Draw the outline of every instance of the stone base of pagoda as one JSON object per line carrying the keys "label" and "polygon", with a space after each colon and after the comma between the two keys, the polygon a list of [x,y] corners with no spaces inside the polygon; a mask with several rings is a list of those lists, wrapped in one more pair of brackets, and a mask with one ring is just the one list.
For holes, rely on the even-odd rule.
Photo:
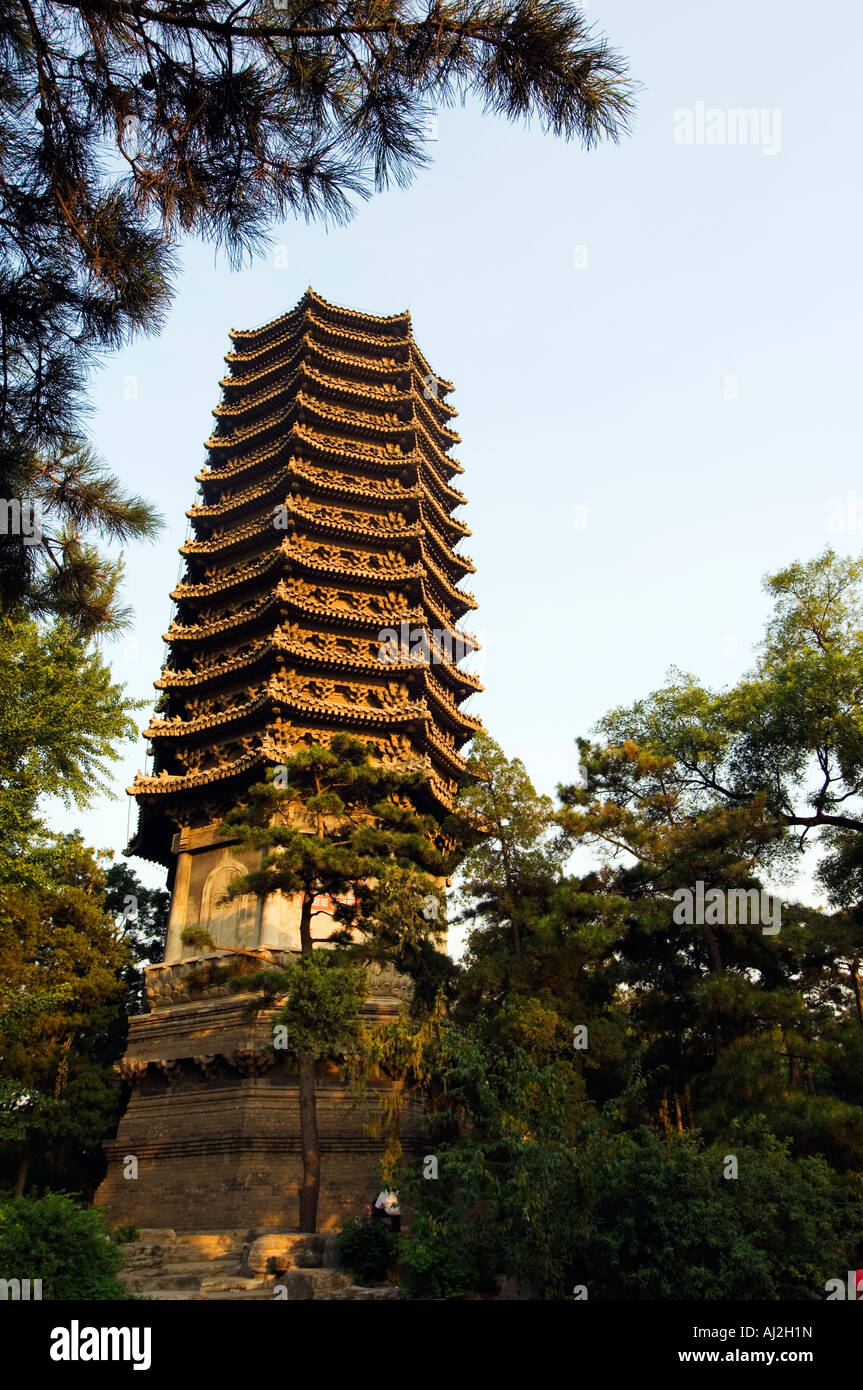
{"label": "stone base of pagoda", "polygon": [[[108,1172],[95,1197],[96,1204],[107,1209],[111,1224],[171,1228],[185,1232],[296,1227],[298,1220],[298,1189],[302,1173],[296,1066],[272,1053],[273,1010],[248,1018],[249,996],[224,995],[219,985],[194,1002],[169,1003],[169,996],[190,997],[179,974],[173,984],[166,967],[153,967],[159,985],[156,995],[148,978],[151,1013],[130,1019],[128,1047],[119,1072],[134,1087],[115,1139],[104,1145]],[[373,1087],[367,1100],[357,1101],[332,1067],[319,1066],[317,1118],[322,1154],[318,1229],[333,1229],[345,1215],[359,1214],[380,1190],[383,1141],[369,1138],[366,1127],[380,1107],[381,1090]],[[366,1010],[380,1019],[396,1015],[399,1000],[391,991],[403,982],[378,976]],[[415,1111],[405,1117],[403,1147],[420,1155],[419,1114]],[[188,971],[189,963],[171,971]]]}

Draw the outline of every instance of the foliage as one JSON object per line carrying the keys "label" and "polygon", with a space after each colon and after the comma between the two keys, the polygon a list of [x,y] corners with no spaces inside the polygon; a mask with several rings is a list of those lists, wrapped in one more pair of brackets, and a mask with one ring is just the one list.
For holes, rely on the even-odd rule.
{"label": "foliage", "polygon": [[141,704],[128,698],[98,654],[81,649],[62,622],[47,628],[20,617],[0,620],[0,881],[46,883],[55,850],[49,838],[39,834],[38,799],[54,795],[66,804],[86,808],[97,793],[108,790],[107,764],[117,757],[116,742],[138,736],[133,715]]}
{"label": "foliage", "polygon": [[[54,441],[47,437],[42,448],[15,446],[10,436],[0,446],[0,505],[4,513],[0,525],[0,614],[10,618],[22,615],[63,623],[67,641],[86,642],[92,638],[122,632],[130,626],[131,610],[120,603],[118,592],[124,569],[122,555],[113,557],[100,544],[154,539],[163,524],[156,510],[141,497],[126,491],[85,442],[65,433]],[[0,314],[3,308],[2,246],[0,242]],[[46,334],[45,322],[40,316],[36,332]],[[64,344],[64,351],[74,355],[75,345]],[[21,388],[25,392],[33,389],[29,380]]]}
{"label": "foliage", "polygon": [[274,1028],[283,1028],[284,1050],[291,1055],[306,1054],[316,1059],[339,1058],[361,1046],[362,1034],[359,1017],[367,993],[367,975],[361,967],[334,952],[319,951],[298,958],[286,967],[262,971],[233,979],[234,987],[243,991],[260,990],[270,999],[279,999],[279,1008],[273,1018]]}
{"label": "foliage", "polygon": [[117,1029],[118,1013],[126,994],[130,952],[121,932],[104,909],[105,874],[96,857],[76,835],[56,839],[53,855],[45,858],[46,884],[37,888],[8,887],[0,907],[0,1072],[4,1083],[0,1105],[0,1132],[19,1160],[21,1181],[31,1156],[39,1160],[63,1148],[68,1166],[72,1152],[96,1148],[115,1120],[120,1086],[110,1066],[122,1048],[123,1032]]}
{"label": "foliage", "polygon": [[361,958],[402,964],[412,952],[416,958],[419,942],[435,936],[435,918],[422,915],[431,886],[428,875],[445,876],[457,852],[453,824],[443,824],[432,814],[419,809],[425,775],[382,765],[371,756],[373,750],[360,739],[340,734],[325,748],[316,744],[292,756],[285,765],[288,788],[277,787],[272,773],[268,782],[251,786],[247,803],[232,810],[226,818],[226,826],[244,845],[266,851],[261,869],[233,879],[226,894],[230,899],[251,892],[263,897],[275,892],[302,895],[300,930],[302,952],[311,952],[315,898],[323,894],[337,902],[333,915],[341,928],[330,942],[349,948],[355,931],[367,939],[368,948],[355,952]]}
{"label": "foliage", "polygon": [[0,1278],[42,1279],[42,1298],[46,1301],[128,1300],[134,1297],[116,1277],[124,1258],[117,1242],[111,1239],[102,1214],[99,1210],[81,1208],[67,1193],[51,1192],[37,1198],[25,1197],[14,1201],[0,1200]]}
{"label": "foliage", "polygon": [[675,913],[675,895],[700,881],[710,890],[762,893],[768,871],[781,875],[799,865],[801,840],[794,827],[817,828],[828,845],[836,833],[853,835],[857,728],[863,715],[855,694],[863,619],[860,566],[828,552],[806,565],[793,565],[767,581],[777,600],[755,673],[730,691],[711,694],[681,679],[628,710],[615,710],[600,723],[605,745],[581,743],[589,786],[560,788],[563,806],[557,820],[573,842],[605,848],[610,863],[602,882],[628,904],[611,968],[626,996],[630,1017],[641,1038],[641,1063],[660,1121],[719,1135],[735,1115],[766,1113],[773,1132],[800,1154],[823,1154],[841,1168],[859,1168],[863,1151],[863,1113],[845,1081],[854,1022],[863,1026],[863,919],[854,906],[833,915],[774,897],[772,931],[705,911],[701,921],[687,923]]}
{"label": "foliage", "polygon": [[397,1236],[386,1228],[383,1220],[372,1220],[365,1218],[349,1218],[343,1222],[336,1238],[335,1246],[339,1268],[348,1271],[357,1283],[363,1285],[374,1285],[383,1283],[398,1259],[399,1243]]}
{"label": "foliage", "polygon": [[368,1126],[369,1133],[376,1138],[385,1138],[386,1142],[381,1162],[382,1179],[387,1186],[394,1184],[394,1173],[403,1153],[401,1138],[402,1119],[407,1104],[423,1098],[436,1076],[436,1059],[440,1049],[445,1019],[445,1001],[440,994],[427,1015],[412,1016],[403,1008],[398,1020],[371,1028],[365,1033],[363,1049],[347,1072],[361,1089],[370,1077],[385,1078],[388,1084],[379,1094],[380,1110],[372,1118]]}
{"label": "foliage", "polygon": [[490,1292],[496,1287],[496,1275],[511,1274],[524,1282],[529,1266],[525,1250],[537,1228],[537,1206],[561,1167],[570,1170],[573,1141],[585,1112],[583,1084],[573,1066],[556,1061],[539,1066],[524,1050],[512,1044],[498,1049],[487,1045],[475,1028],[450,1028],[442,1035],[432,1094],[429,1149],[438,1162],[437,1179],[427,1180],[412,1168],[399,1175],[399,1189],[420,1207],[405,1244],[406,1286],[412,1297],[456,1297],[468,1292]]}
{"label": "foliage", "polygon": [[[838,902],[841,898],[841,854],[835,863],[835,854],[856,841],[863,829],[863,562],[826,550],[812,561],[795,563],[764,581],[775,602],[754,671],[729,690],[713,693],[679,671],[665,688],[627,708],[614,710],[598,724],[608,750],[633,744],[644,755],[663,761],[665,786],[688,815],[720,809],[749,812],[765,833],[771,823],[777,833],[760,847],[761,863],[780,850],[787,856],[815,832],[821,832],[820,846],[835,850],[830,880]],[[637,761],[630,760],[630,790],[642,770]]]}
{"label": "foliage", "polygon": [[[466,915],[475,921],[449,1022],[428,1055],[429,1148],[437,1160],[438,1180],[425,1182],[409,1167],[398,1182],[419,1208],[403,1253],[412,1297],[457,1297],[486,1291],[505,1274],[529,1297],[563,1299],[583,1284],[592,1299],[822,1299],[825,1281],[848,1267],[861,1227],[863,1112],[859,1079],[863,1035],[849,962],[860,947],[857,905],[832,915],[782,900],[779,933],[764,934],[756,924],[714,918],[688,923],[675,913],[675,889],[703,879],[709,886],[761,890],[765,870],[793,862],[797,851],[778,808],[760,788],[734,802],[695,783],[685,747],[648,746],[628,737],[600,746],[581,743],[588,784],[560,789],[563,805],[555,817],[566,843],[550,835],[548,812],[523,819],[518,846],[493,833],[482,847],[484,874],[465,883]],[[567,872],[564,849],[578,843],[608,849],[607,862],[579,879]],[[525,785],[521,771],[500,755],[495,770],[497,786]],[[471,791],[477,816],[493,789],[481,783]],[[725,1157],[738,1159],[738,1178],[723,1177]]]}
{"label": "foliage", "polygon": [[[489,1067],[486,1054],[475,1051],[483,1078],[457,1131],[432,1142],[440,1165],[437,1182],[415,1182],[412,1190],[421,1208],[404,1247],[405,1289],[412,1298],[445,1298],[492,1291],[499,1276],[512,1278],[524,1298],[564,1299],[582,1285],[591,1300],[822,1299],[825,1281],[848,1266],[863,1219],[861,1175],[842,1176],[823,1157],[799,1158],[766,1128],[763,1119],[729,1124],[722,1142],[708,1143],[699,1135],[639,1123],[639,1084],[585,1125],[574,1130],[549,1092],[559,1080],[546,1071],[526,1091],[513,1081],[530,1076],[530,1063],[511,1057],[507,1074]],[[525,1123],[514,1103],[520,1091],[535,1097]],[[729,1154],[738,1160],[738,1177],[723,1176]]]}
{"label": "foliage", "polygon": [[140,1238],[140,1230],[132,1224],[116,1226],[110,1233],[110,1237],[113,1242],[119,1245],[122,1245],[136,1241]]}
{"label": "foliage", "polygon": [[494,1292],[497,1286],[492,1270],[483,1268],[483,1255],[487,1266],[487,1254],[475,1231],[466,1232],[462,1223],[437,1217],[428,1212],[422,1212],[414,1221],[402,1252],[404,1271],[401,1286],[409,1299],[424,1301],[454,1299],[473,1292]]}
{"label": "foliage", "polygon": [[525,917],[530,915],[536,896],[542,896],[557,877],[567,849],[564,839],[552,839],[554,805],[550,798],[537,794],[521,760],[508,760],[499,745],[484,731],[473,738],[468,766],[469,778],[460,793],[459,808],[463,816],[484,832],[470,848],[460,866],[462,919],[493,929],[508,926],[512,934],[515,956],[520,954]]}
{"label": "foliage", "polygon": [[[760,1300],[823,1300],[825,1281],[847,1267],[863,1217],[863,1187],[836,1176],[822,1158],[796,1159],[772,1135],[733,1124],[723,1145],[706,1146],[694,1135],[673,1133],[664,1138],[651,1128],[616,1134],[597,1127],[579,1150],[573,1179],[546,1194],[543,1220],[550,1223],[556,1248],[551,1266],[543,1259],[544,1274],[561,1297],[571,1286],[586,1285],[590,1299]],[[738,1177],[724,1177],[726,1154],[737,1158]]]}

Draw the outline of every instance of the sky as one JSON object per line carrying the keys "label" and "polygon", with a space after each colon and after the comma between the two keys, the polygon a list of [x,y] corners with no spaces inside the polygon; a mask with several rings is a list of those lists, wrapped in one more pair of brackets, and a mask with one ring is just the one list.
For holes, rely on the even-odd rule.
{"label": "sky", "polygon": [[[473,662],[487,689],[468,704],[511,757],[522,757],[538,788],[548,793],[577,774],[576,743],[606,711],[657,689],[673,664],[718,687],[733,682],[751,665],[769,608],[761,576],[831,545],[856,554],[863,531],[863,473],[860,466],[860,176],[863,9],[849,0],[812,7],[793,0],[733,0],[720,6],[681,0],[597,0],[588,13],[642,83],[631,135],[591,151],[485,115],[475,106],[439,111],[431,164],[408,189],[377,194],[344,229],[294,223],[274,228],[270,252],[239,273],[203,244],[187,244],[174,308],[159,338],[141,339],[108,360],[94,382],[91,430],[97,449],[125,483],[157,503],[167,523],[158,543],[127,552],[127,595],[136,615],[130,635],[106,649],[117,679],[152,706],[182,544],[232,328],[254,328],[293,307],[309,284],[332,303],[383,315],[410,309],[415,338],[435,371],[454,382],[466,508],[457,513],[474,531],[465,546],[478,570],[466,583],[481,605],[466,621],[485,645]],[[142,739],[115,764],[115,792],[84,812],[50,808],[56,828],[80,827],[90,845],[122,852],[130,825],[126,787],[146,757]],[[133,861],[145,883],[162,883],[161,869]]]}

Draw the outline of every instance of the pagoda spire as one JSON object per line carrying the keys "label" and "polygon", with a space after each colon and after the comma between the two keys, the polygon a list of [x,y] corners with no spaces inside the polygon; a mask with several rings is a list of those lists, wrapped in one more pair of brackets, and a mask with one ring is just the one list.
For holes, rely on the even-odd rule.
{"label": "pagoda spire", "polygon": [[449,451],[460,439],[452,427],[451,382],[435,373],[414,340],[408,312],[382,318],[334,306],[309,287],[294,309],[255,330],[234,330],[206,465],[197,476],[201,499],[187,512],[193,534],[181,548],[186,571],[171,596],[177,609],[165,637],[169,653],[159,681],[159,710],[145,732],[154,752],[152,772],[138,775],[130,790],[140,805],[139,827],[130,851],[169,865],[176,831],[216,824],[249,784],[311,742],[327,744],[335,732],[351,732],[371,743],[382,761],[423,770],[426,796],[436,809],[450,809],[466,766],[460,750],[481,726],[460,705],[482,685],[458,663],[479,644],[464,624],[477,602],[461,585],[475,567],[456,547],[471,532],[454,514],[467,500],[453,481],[464,471]]}

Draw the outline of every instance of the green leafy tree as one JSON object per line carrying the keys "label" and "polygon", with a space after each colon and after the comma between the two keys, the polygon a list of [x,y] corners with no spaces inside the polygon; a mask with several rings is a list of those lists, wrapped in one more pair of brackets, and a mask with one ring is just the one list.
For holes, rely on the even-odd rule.
{"label": "green leafy tree", "polygon": [[[863,1155],[863,1111],[842,1099],[833,1071],[842,1069],[843,1036],[841,1025],[849,1003],[844,971],[835,961],[843,931],[816,910],[763,893],[758,871],[766,845],[768,858],[782,829],[757,796],[749,806],[692,807],[673,759],[647,752],[628,740],[621,748],[585,749],[591,788],[561,788],[564,807],[558,817],[573,841],[606,847],[616,866],[605,877],[606,889],[626,904],[609,968],[640,1044],[639,1055],[652,1112],[664,1126],[722,1134],[737,1114],[767,1112],[775,1133],[793,1140],[797,1152],[825,1153],[839,1166],[856,1167]],[[697,883],[720,899],[697,916],[681,910],[680,890],[694,894]]]}
{"label": "green leafy tree", "polygon": [[[609,750],[632,744],[646,755],[669,759],[664,775],[668,789],[686,813],[738,814],[759,823],[758,863],[763,870],[793,871],[804,848],[813,840],[818,858],[817,875],[838,911],[830,923],[836,970],[843,976],[843,1001],[863,1028],[863,628],[863,561],[838,555],[829,548],[809,562],[796,562],[764,580],[775,604],[754,671],[729,690],[712,692],[681,672],[673,672],[670,684],[630,707],[613,710],[597,727]],[[630,763],[633,780],[639,776],[637,758]]]}
{"label": "green leafy tree", "polygon": [[487,733],[481,733],[473,738],[468,766],[470,778],[460,793],[460,810],[479,832],[460,867],[464,921],[481,922],[489,929],[509,928],[515,957],[520,955],[524,921],[537,897],[541,898],[556,876],[567,852],[564,841],[552,842],[554,804],[550,798],[537,794],[521,760],[508,760],[500,747]]}
{"label": "green leafy tree", "polygon": [[[564,1298],[578,1284],[602,1298],[816,1298],[856,1243],[863,1150],[859,1040],[844,961],[848,920],[775,898],[766,905],[770,934],[747,920],[682,921],[675,890],[695,883],[760,896],[766,870],[796,863],[797,847],[766,794],[732,804],[695,792],[673,755],[623,738],[620,744],[580,744],[585,774],[578,786],[560,788],[563,805],[553,818],[565,837],[560,844],[549,834],[548,813],[529,821],[508,867],[499,836],[482,843],[483,873],[476,881],[475,918],[453,1013],[429,1088],[439,1182],[425,1183],[411,1170],[400,1176],[399,1189],[413,1194],[420,1210],[404,1253],[407,1287],[413,1297],[456,1297],[492,1289],[501,1273],[511,1276],[529,1296]],[[602,866],[578,879],[566,873],[561,857],[578,844],[601,852]],[[745,1153],[747,1187],[722,1179],[722,1159]],[[488,788],[481,781],[469,792],[481,820]],[[519,953],[501,899],[519,912]],[[773,1171],[782,1173],[783,1196],[767,1203]],[[582,1023],[587,1047],[572,1048]]]}
{"label": "green leafy tree", "polygon": [[[616,997],[619,981],[614,966],[614,950],[625,929],[622,918],[628,901],[610,891],[607,882],[594,873],[581,879],[563,872],[573,844],[560,831],[551,799],[537,794],[520,760],[509,761],[499,747],[486,735],[474,741],[471,765],[476,781],[462,792],[459,806],[485,835],[467,854],[460,870],[462,919],[472,923],[457,991],[454,1017],[481,1029],[486,1046],[496,1048],[522,1047],[540,1064],[564,1057],[582,1073],[590,1094],[602,1102],[615,1084],[625,1084],[628,1016]],[[573,1052],[574,1029],[589,1028],[590,1049]]]}
{"label": "green leafy tree", "polygon": [[350,1218],[343,1223],[336,1239],[336,1253],[340,1269],[349,1271],[357,1282],[363,1285],[374,1285],[383,1283],[389,1271],[396,1263],[398,1256],[398,1241],[396,1236],[385,1228],[383,1221],[372,1221],[361,1218]]}
{"label": "green leafy tree", "polygon": [[105,874],[96,857],[75,834],[57,839],[50,854],[44,851],[44,882],[36,887],[7,886],[0,904],[0,1077],[4,1083],[0,1100],[0,1129],[7,1157],[17,1163],[16,1195],[23,1193],[31,1160],[42,1165],[96,1148],[115,1119],[120,1089],[110,1066],[123,1044],[105,1059],[105,1038],[114,1029],[118,1007],[126,992],[125,974],[131,955],[122,933],[104,909]]}
{"label": "green leafy tree", "polygon": [[164,889],[148,889],[126,862],[109,865],[105,873],[106,889],[104,907],[120,926],[132,957],[132,961],[125,975],[128,990],[121,1021],[125,1032],[125,1015],[143,1013],[145,1008],[142,966],[161,961],[164,954],[170,908],[170,896]]}
{"label": "green leafy tree", "polygon": [[97,793],[110,790],[106,766],[116,758],[117,742],[138,737],[134,714],[141,706],[127,697],[123,687],[112,681],[110,670],[97,653],[80,648],[63,622],[45,628],[32,619],[0,619],[0,881],[20,884],[33,875],[43,874],[44,866],[36,850],[40,841],[39,799],[52,794],[68,805],[86,808]]}
{"label": "green leafy tree", "polygon": [[[808,563],[792,565],[766,581],[776,603],[754,671],[729,690],[711,693],[677,672],[668,686],[629,708],[614,710],[599,723],[600,742],[579,741],[589,785],[562,788],[561,826],[573,842],[600,847],[607,857],[606,886],[629,903],[625,933],[614,949],[615,967],[643,1046],[641,1060],[650,1094],[666,1125],[722,1134],[736,1114],[764,1112],[775,1135],[792,1143],[794,1153],[824,1154],[839,1168],[859,1168],[863,1149],[859,1087],[849,1081],[860,1053],[862,920],[854,877],[854,855],[860,840],[861,635],[863,614],[862,565],[827,552]],[[758,899],[769,874],[781,880],[799,868],[801,849],[813,835],[838,913],[822,912],[775,900],[770,932],[730,910],[731,894]],[[688,922],[678,914],[680,889],[693,890],[698,881],[722,894],[730,909]]]}
{"label": "green leafy tree", "polygon": [[[621,1094],[582,1124],[571,1098],[571,1080],[560,1063],[542,1066],[516,1046],[505,1056],[495,1056],[468,1029],[448,1036],[438,1061],[446,1067],[448,1106],[438,1112],[439,1127],[430,1142],[438,1164],[438,1181],[425,1183],[415,1171],[400,1175],[399,1190],[409,1192],[419,1209],[402,1252],[405,1291],[413,1299],[437,1299],[495,1292],[503,1275],[514,1282],[519,1298],[615,1300],[823,1300],[826,1281],[850,1266],[863,1216],[863,1192],[859,1172],[840,1174],[822,1157],[795,1157],[758,1117],[732,1124],[722,1142],[710,1142],[698,1134],[644,1124],[644,1083],[636,1076]],[[728,1157],[736,1159],[736,1177],[731,1176]]]}
{"label": "green leafy tree", "polygon": [[863,811],[858,804],[863,791],[863,722],[860,691],[863,668],[863,562],[827,550],[810,562],[793,564],[764,581],[775,602],[754,671],[734,687],[712,693],[678,671],[668,686],[628,708],[615,709],[599,724],[599,732],[619,747],[628,739],[654,753],[675,758],[676,780],[691,806],[749,806],[757,796],[780,824],[805,838],[818,829],[863,831]]}
{"label": "green leafy tree", "polygon": [[[559,1187],[546,1189],[537,1223],[549,1232],[552,1252],[544,1278],[554,1297],[564,1297],[580,1285],[591,1299],[628,1300],[823,1300],[826,1281],[848,1267],[863,1217],[863,1194],[858,1177],[839,1177],[822,1158],[793,1159],[785,1145],[756,1126],[739,1125],[722,1145],[708,1145],[689,1133],[664,1135],[643,1127],[626,1132],[605,1120],[582,1138],[574,1170]],[[737,1159],[737,1177],[728,1177],[728,1155]]]}
{"label": "green leafy tree", "polygon": [[649,754],[673,759],[666,776],[686,810],[739,810],[773,823],[778,833],[765,835],[760,854],[761,865],[795,866],[797,853],[815,839],[821,879],[837,907],[853,912],[848,925],[857,936],[844,957],[861,1024],[863,1020],[863,951],[853,910],[863,897],[863,561],[826,551],[811,561],[795,563],[764,580],[775,603],[754,671],[728,690],[711,692],[683,673],[673,672],[670,684],[630,707],[613,710],[597,728],[609,746],[622,748],[628,740]]}
{"label": "green leafy tree", "polygon": [[235,981],[235,988],[262,991],[264,1006],[277,1000],[279,1005],[273,1016],[273,1042],[280,1055],[295,1056],[298,1068],[300,1129],[303,1171],[299,1195],[299,1230],[316,1231],[321,1167],[321,1149],[317,1121],[316,1079],[321,1061],[343,1061],[363,1048],[363,1030],[360,1016],[366,993],[366,973],[355,963],[330,952],[305,953],[289,966],[257,972]]}
{"label": "green leafy tree", "polygon": [[494,1293],[500,1275],[509,1275],[526,1286],[528,1257],[542,1196],[560,1169],[572,1172],[574,1143],[583,1117],[581,1081],[570,1060],[540,1060],[512,1037],[505,1046],[491,1046],[481,1027],[449,1025],[442,1030],[433,1058],[434,1079],[430,1087],[429,1152],[437,1164],[436,1181],[426,1181],[414,1165],[399,1175],[399,1190],[409,1195],[418,1209],[403,1251],[406,1291],[411,1299],[454,1298],[471,1292]]}

